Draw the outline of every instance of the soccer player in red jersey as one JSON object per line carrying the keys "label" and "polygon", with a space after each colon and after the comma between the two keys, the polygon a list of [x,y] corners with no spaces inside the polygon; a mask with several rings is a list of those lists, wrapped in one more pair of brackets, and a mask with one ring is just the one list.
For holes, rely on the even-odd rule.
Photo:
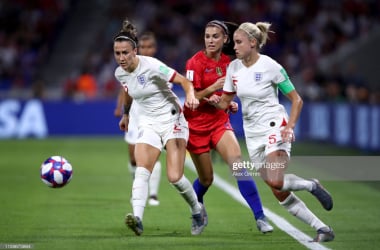
{"label": "soccer player in red jersey", "polygon": [[[195,111],[184,107],[184,114],[188,122],[190,134],[187,148],[190,153],[199,177],[194,181],[193,186],[197,194],[199,202],[203,203],[203,197],[213,181],[213,169],[210,151],[214,149],[218,152],[231,169],[233,169],[233,165],[242,161],[241,156],[241,150],[230,123],[228,111],[237,112],[237,103],[232,103],[228,110],[219,110],[210,104],[204,99]],[[196,98],[201,100],[215,94],[221,95],[226,73],[226,69],[230,62],[230,57],[221,51],[230,51],[233,46],[233,41],[230,37],[237,26],[232,23],[227,23],[218,20],[217,19],[206,24],[204,36],[205,45],[205,49],[198,52],[186,62],[186,76],[193,83],[195,91]],[[237,179],[238,186],[241,193],[249,205],[254,215],[258,229],[264,233],[273,231],[273,227],[267,221],[263,211],[259,194],[253,179],[245,173],[233,174]]]}

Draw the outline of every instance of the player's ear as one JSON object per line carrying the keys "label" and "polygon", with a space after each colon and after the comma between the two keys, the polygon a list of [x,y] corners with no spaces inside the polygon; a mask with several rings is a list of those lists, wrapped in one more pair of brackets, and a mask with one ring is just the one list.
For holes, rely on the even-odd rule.
{"label": "player's ear", "polygon": [[228,44],[230,41],[229,36],[228,35],[224,35],[224,44]]}
{"label": "player's ear", "polygon": [[251,48],[255,48],[257,45],[257,40],[254,38],[250,40]]}

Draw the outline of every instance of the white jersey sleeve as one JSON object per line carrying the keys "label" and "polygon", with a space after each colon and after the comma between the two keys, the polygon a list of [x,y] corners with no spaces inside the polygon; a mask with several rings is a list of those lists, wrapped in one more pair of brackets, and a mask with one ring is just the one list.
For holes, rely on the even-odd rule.
{"label": "white jersey sleeve", "polygon": [[167,66],[167,65],[155,58],[151,58],[152,69],[153,73],[154,71],[157,78],[158,77],[163,80],[167,82],[170,82],[174,76],[175,76],[176,72],[175,70]]}
{"label": "white jersey sleeve", "polygon": [[237,87],[234,80],[233,74],[237,67],[238,67],[239,62],[240,61],[236,59],[232,61],[227,68],[226,76],[224,85],[223,90],[224,92],[229,93],[236,93],[237,89],[235,88]]}
{"label": "white jersey sleeve", "polygon": [[273,60],[272,63],[270,70],[271,70],[271,73],[270,73],[273,77],[272,82],[277,85],[289,79],[289,78],[286,72],[282,66],[280,64]]}

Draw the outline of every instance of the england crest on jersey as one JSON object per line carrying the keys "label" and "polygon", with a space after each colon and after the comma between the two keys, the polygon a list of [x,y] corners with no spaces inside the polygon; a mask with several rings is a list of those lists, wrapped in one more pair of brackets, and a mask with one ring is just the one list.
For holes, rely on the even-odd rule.
{"label": "england crest on jersey", "polygon": [[146,79],[145,75],[139,75],[138,77],[137,75],[137,80],[139,84],[144,86],[146,83]]}
{"label": "england crest on jersey", "polygon": [[255,72],[255,81],[258,82],[262,80],[262,74],[264,73],[259,72]]}

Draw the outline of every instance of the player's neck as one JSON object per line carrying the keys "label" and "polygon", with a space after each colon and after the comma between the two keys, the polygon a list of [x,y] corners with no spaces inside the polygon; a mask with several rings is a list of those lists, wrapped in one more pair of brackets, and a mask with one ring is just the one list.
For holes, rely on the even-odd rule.
{"label": "player's neck", "polygon": [[254,53],[256,54],[253,54],[247,57],[242,60],[243,64],[247,67],[249,67],[256,63],[258,60],[260,56],[259,53]]}
{"label": "player's neck", "polygon": [[128,72],[131,73],[136,69],[139,63],[139,59],[136,55],[135,59],[134,59],[132,64],[127,69]]}
{"label": "player's neck", "polygon": [[219,61],[221,57],[221,53],[220,52],[216,52],[212,53],[214,52],[208,52],[206,51],[204,52],[206,56],[207,57],[215,61]]}

